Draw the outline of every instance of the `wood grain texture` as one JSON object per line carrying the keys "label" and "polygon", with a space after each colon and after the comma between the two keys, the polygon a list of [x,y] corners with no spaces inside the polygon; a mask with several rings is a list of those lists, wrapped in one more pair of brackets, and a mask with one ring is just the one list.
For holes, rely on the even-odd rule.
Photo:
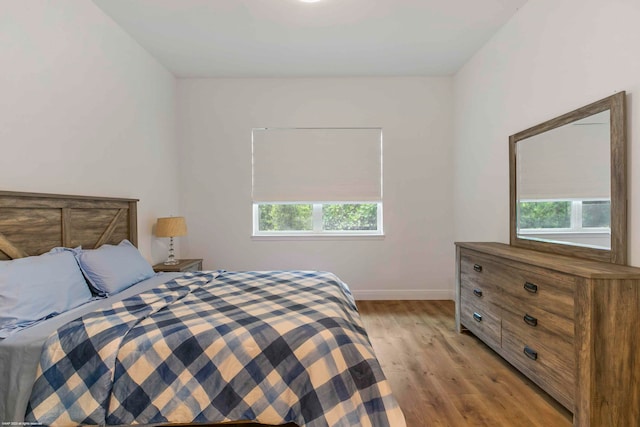
{"label": "wood grain texture", "polygon": [[[37,207],[33,209],[8,207],[0,207],[0,231],[13,245],[21,250],[24,254],[33,255],[39,255],[50,250],[51,248],[62,245],[62,230],[61,225],[62,217],[60,209],[49,209],[41,207]],[[15,258],[15,256],[7,256],[2,259],[10,259]]]}
{"label": "wood grain texture", "polygon": [[93,247],[99,247],[108,242],[112,237],[116,228],[121,221],[121,218],[126,214],[127,210],[125,209],[119,209],[115,215],[109,223],[109,224]]}
{"label": "wood grain texture", "polygon": [[[500,354],[568,409],[574,411],[575,383],[575,377],[576,365],[573,339],[549,332],[542,328],[536,328],[526,329],[521,317],[517,316],[503,315],[502,344]],[[525,354],[525,347],[536,353],[537,357],[534,361]]]}
{"label": "wood grain texture", "polygon": [[375,351],[395,396],[404,412],[408,427],[429,426],[457,427],[472,426],[511,427],[515,426],[566,427],[571,426],[571,414],[565,409],[473,335],[468,333],[456,333],[454,317],[454,303],[450,301],[357,301],[359,310]]}
{"label": "wood grain texture", "polygon": [[72,229],[72,225],[71,208],[62,208],[61,210],[62,242],[62,247],[71,247]]}
{"label": "wood grain texture", "polygon": [[[455,304],[454,315],[455,320],[456,330],[459,333],[463,332],[462,322],[460,320],[461,313],[460,304]],[[455,266],[455,283],[462,283],[461,273],[460,268],[460,263],[456,261]],[[461,286],[455,286],[455,301],[459,302],[461,299],[461,294],[462,290]],[[457,245],[455,246],[456,256],[456,260],[461,258],[461,248]]]}
{"label": "wood grain texture", "polygon": [[462,294],[460,302],[461,322],[466,328],[491,346],[497,347],[501,347],[501,313],[500,308],[487,301],[483,301],[473,296]]}
{"label": "wood grain texture", "polygon": [[[638,330],[640,299],[640,280],[616,280],[612,281],[594,280],[587,284],[592,288],[591,309],[592,333],[588,344],[593,353],[593,357],[584,361],[593,371],[590,379],[592,386],[588,397],[592,411],[583,418],[585,426],[640,426],[640,334]],[[584,362],[579,358],[579,364]]]}
{"label": "wood grain texture", "polygon": [[21,258],[29,255],[21,249],[17,247],[8,239],[4,235],[0,234],[0,251],[4,252],[8,257],[12,258]]}
{"label": "wood grain texture", "polygon": [[126,221],[127,216],[121,217],[119,222],[113,225],[113,228],[106,239],[101,239],[112,223],[113,219],[117,216],[120,209],[109,209],[92,208],[90,209],[73,209],[71,212],[72,235],[70,245],[72,247],[82,246],[84,248],[94,248],[106,243],[111,244],[116,244],[128,237],[129,233],[128,225]]}
{"label": "wood grain texture", "polygon": [[[613,95],[510,136],[509,141],[510,212],[510,244],[519,247],[562,255],[584,258],[623,265],[627,262],[627,151],[626,124],[626,105],[625,92],[621,91]],[[611,214],[611,249],[608,250],[544,242],[519,238],[517,234],[517,145],[520,141],[606,110],[610,110],[610,132]]]}
{"label": "wood grain texture", "polygon": [[[27,193],[0,191],[0,232],[9,242],[0,247],[0,259],[11,259],[27,255],[40,255],[57,246],[93,248],[99,243],[118,243],[123,239],[129,239],[133,244],[137,244],[137,235],[136,200],[106,197],[72,196],[53,194]],[[18,250],[11,250],[10,245]]]}
{"label": "wood grain texture", "polygon": [[[498,293],[484,309],[499,317],[501,340],[499,346],[491,336],[488,340],[481,332],[476,334],[503,357],[574,413],[573,426],[640,426],[640,335],[637,328],[640,321],[640,268],[543,253],[496,243],[457,243],[457,269],[473,277],[471,284],[488,282]],[[462,307],[457,331],[468,327],[465,315],[465,274],[458,276],[456,305]],[[522,288],[523,280],[537,285],[537,292],[531,294]],[[525,346],[538,354],[536,358],[527,357],[523,351]],[[475,271],[470,263],[483,263],[482,273]]]}
{"label": "wood grain texture", "polygon": [[593,303],[594,291],[588,279],[580,279],[576,287],[575,312],[575,340],[576,362],[576,381],[580,381],[580,387],[576,387],[576,395],[574,401],[575,407],[580,409],[574,412],[574,425],[590,427],[591,413],[597,410],[592,403],[592,397],[595,393],[593,381],[586,381],[582,379],[591,378],[596,365],[595,360],[595,355],[593,351],[594,332],[593,323]]}
{"label": "wood grain texture", "polygon": [[202,263],[203,259],[180,259],[178,264],[172,265],[166,265],[163,263],[159,263],[153,266],[154,272],[189,272],[198,271],[202,270]]}
{"label": "wood grain texture", "polygon": [[[573,318],[573,290],[575,282],[572,277],[520,264],[505,265],[502,259],[462,248],[458,264],[461,271],[460,292],[461,321],[464,326],[524,373],[569,409],[573,409],[575,358],[573,350],[574,323]],[[484,289],[481,297],[468,291],[469,283],[476,289]],[[525,347],[537,354],[535,361],[524,354]],[[525,291],[525,283],[536,287],[536,293]],[[536,322],[533,326],[525,323],[524,316],[529,316],[530,322]],[[477,313],[482,314],[482,321],[477,322]]]}
{"label": "wood grain texture", "polygon": [[627,127],[626,100],[624,92],[611,96],[611,113],[610,117],[611,123],[611,235],[611,262],[622,265],[627,263],[628,250],[627,239],[628,232],[627,215]]}
{"label": "wood grain texture", "polygon": [[[462,259],[460,266],[461,273],[460,278],[461,297],[467,295],[489,303],[495,303],[499,301],[500,297],[500,290],[490,278],[497,272],[501,270],[497,264],[493,264],[488,258],[478,256],[474,253],[465,250],[461,255]],[[482,271],[473,270],[475,267]]]}
{"label": "wood grain texture", "polygon": [[485,256],[496,256],[500,258],[500,262],[512,267],[534,271],[548,275],[559,280],[568,275],[573,276],[596,279],[601,278],[611,279],[620,278],[627,278],[640,279],[640,268],[593,261],[569,256],[552,255],[543,252],[524,249],[501,243],[489,242],[456,242],[457,246],[475,251]]}
{"label": "wood grain texture", "polygon": [[129,216],[127,226],[128,224],[128,238],[133,244],[137,246],[138,238],[137,212],[137,200],[128,200],[128,214]]}

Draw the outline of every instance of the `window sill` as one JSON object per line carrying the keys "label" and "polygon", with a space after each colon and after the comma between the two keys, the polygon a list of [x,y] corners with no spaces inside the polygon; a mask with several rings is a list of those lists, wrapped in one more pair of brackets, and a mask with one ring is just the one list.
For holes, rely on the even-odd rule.
{"label": "window sill", "polygon": [[295,241],[320,240],[385,240],[385,234],[285,234],[274,234],[272,235],[252,235],[250,240],[263,241],[284,241],[288,240]]}
{"label": "window sill", "polygon": [[521,235],[531,236],[538,235],[586,235],[611,234],[610,228],[598,228],[592,227],[594,228],[575,229],[577,230],[565,229],[523,229],[519,230],[518,234]]}

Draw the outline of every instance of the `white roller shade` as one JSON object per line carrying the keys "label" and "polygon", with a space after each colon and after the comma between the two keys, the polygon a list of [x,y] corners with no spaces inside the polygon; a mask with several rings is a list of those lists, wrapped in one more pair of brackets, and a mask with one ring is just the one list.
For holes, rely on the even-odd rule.
{"label": "white roller shade", "polygon": [[382,133],[380,128],[325,128],[321,129],[253,129],[253,202],[297,201],[304,202],[331,201],[380,201],[382,197]]}
{"label": "white roller shade", "polygon": [[564,126],[518,142],[517,147],[518,200],[541,199],[608,199],[610,195],[610,143],[608,117],[603,117],[601,121],[580,122]]}

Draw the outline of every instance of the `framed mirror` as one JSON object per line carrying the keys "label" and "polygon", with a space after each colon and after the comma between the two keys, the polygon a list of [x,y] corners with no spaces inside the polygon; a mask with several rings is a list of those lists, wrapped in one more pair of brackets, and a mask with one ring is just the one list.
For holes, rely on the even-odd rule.
{"label": "framed mirror", "polygon": [[510,169],[510,245],[548,252],[620,264],[627,263],[627,238],[626,129],[625,91],[613,95],[510,136],[509,147]]}

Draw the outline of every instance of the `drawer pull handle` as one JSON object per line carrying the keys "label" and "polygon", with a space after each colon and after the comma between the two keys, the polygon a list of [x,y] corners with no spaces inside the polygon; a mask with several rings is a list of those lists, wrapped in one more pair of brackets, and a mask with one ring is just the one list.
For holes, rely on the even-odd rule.
{"label": "drawer pull handle", "polygon": [[478,289],[474,289],[473,291],[474,295],[478,297],[482,297],[483,295],[483,294],[482,290]]}
{"label": "drawer pull handle", "polygon": [[538,354],[537,352],[527,346],[525,346],[524,349],[524,354],[532,360],[537,360]]}
{"label": "drawer pull handle", "polygon": [[476,322],[481,322],[482,320],[482,315],[478,314],[480,313],[474,312],[473,315],[474,320],[478,321]]}
{"label": "drawer pull handle", "polygon": [[532,293],[537,293],[538,289],[538,286],[534,284],[529,282],[525,282],[524,285],[524,289],[529,292]]}
{"label": "drawer pull handle", "polygon": [[476,272],[482,272],[482,266],[478,264],[474,264],[474,266],[473,267]]}
{"label": "drawer pull handle", "polygon": [[534,317],[527,314],[525,314],[523,318],[524,322],[533,327],[537,326],[537,318]]}

